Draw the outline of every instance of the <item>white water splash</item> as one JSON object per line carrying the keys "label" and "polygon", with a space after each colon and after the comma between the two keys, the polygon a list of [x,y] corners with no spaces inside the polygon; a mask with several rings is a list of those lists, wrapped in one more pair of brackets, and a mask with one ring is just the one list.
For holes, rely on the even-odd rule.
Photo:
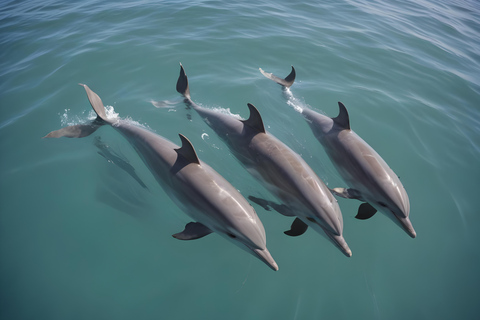
{"label": "white water splash", "polygon": [[233,114],[230,109],[231,108],[214,107],[210,109],[212,110],[219,113],[229,115],[239,120],[243,120],[243,118],[238,114]]}
{"label": "white water splash", "polygon": [[293,107],[294,110],[300,113],[304,112],[303,111],[306,107],[304,103],[298,99],[294,97],[290,89],[291,88],[286,88],[285,87],[284,92],[287,102],[287,104],[292,107]]}
{"label": "white water splash", "polygon": [[177,104],[181,102],[183,98],[177,98],[179,99],[171,100],[164,100],[158,101],[154,100],[150,100],[150,103],[157,108],[167,108],[171,109],[176,107]]}
{"label": "white water splash", "polygon": [[[105,113],[106,115],[108,120],[113,120],[111,121],[119,120],[118,113],[116,113],[113,106],[107,106],[109,105],[105,106]],[[90,110],[88,114],[88,120],[95,120],[97,116],[94,110]]]}
{"label": "white water splash", "polygon": [[[94,110],[88,110],[83,111],[80,115],[71,115],[71,109],[65,109],[63,114],[60,114],[62,127],[75,125],[79,124],[83,124],[87,123],[96,119],[97,115]],[[127,123],[144,128],[148,130],[153,131],[148,125],[141,123],[129,117],[124,118],[120,118],[118,113],[116,113],[114,107],[107,105],[105,108],[105,113],[108,120],[112,121],[112,126],[118,126],[121,120]]]}
{"label": "white water splash", "polygon": [[[83,111],[81,115],[75,115],[71,114],[71,109],[65,109],[63,114],[59,114],[60,116],[61,123],[62,127],[71,126],[79,124],[86,123],[87,122],[85,118],[89,119],[90,117],[88,111]],[[95,119],[94,117],[92,120]]]}

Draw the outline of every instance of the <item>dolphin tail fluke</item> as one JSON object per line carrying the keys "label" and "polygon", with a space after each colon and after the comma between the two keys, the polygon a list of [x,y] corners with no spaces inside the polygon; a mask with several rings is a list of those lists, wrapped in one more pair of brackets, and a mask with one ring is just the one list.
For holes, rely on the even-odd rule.
{"label": "dolphin tail fluke", "polygon": [[185,71],[182,64],[180,62],[180,73],[179,77],[177,81],[176,88],[177,92],[178,92],[184,96],[185,98],[190,99],[190,94],[189,90],[188,79],[186,75]]}
{"label": "dolphin tail fluke", "polygon": [[107,121],[107,117],[106,115],[105,108],[99,96],[88,87],[87,85],[83,84],[78,84],[82,86],[83,86],[86,91],[89,101],[92,107],[97,115],[97,121],[104,120],[102,121]]}
{"label": "dolphin tail fluke", "polygon": [[85,84],[79,84],[85,88],[89,101],[92,107],[97,114],[97,118],[88,124],[82,124],[65,127],[61,129],[51,132],[43,138],[58,138],[62,137],[75,138],[80,138],[88,136],[95,132],[99,127],[103,125],[108,123],[107,118],[103,104],[99,96],[94,92]]}
{"label": "dolphin tail fluke", "polygon": [[90,135],[98,129],[101,125],[94,121],[89,124],[80,125],[76,125],[65,127],[55,131],[49,133],[43,138],[58,138],[62,137],[73,138],[80,138],[85,137]]}
{"label": "dolphin tail fluke", "polygon": [[296,73],[294,68],[292,65],[292,69],[289,75],[283,79],[272,74],[273,73],[268,73],[263,70],[264,69],[259,68],[260,72],[266,77],[283,86],[286,88],[288,88],[293,85],[294,81],[295,81]]}

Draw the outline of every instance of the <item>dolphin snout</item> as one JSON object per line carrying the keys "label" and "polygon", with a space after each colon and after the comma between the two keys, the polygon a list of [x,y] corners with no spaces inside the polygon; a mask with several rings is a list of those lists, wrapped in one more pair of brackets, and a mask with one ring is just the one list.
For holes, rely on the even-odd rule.
{"label": "dolphin snout", "polygon": [[280,270],[279,269],[277,264],[271,255],[267,248],[263,249],[253,249],[253,252],[266,264],[273,270],[276,271]]}
{"label": "dolphin snout", "polygon": [[337,247],[345,256],[350,257],[352,256],[352,252],[348,245],[343,237],[344,236],[339,236],[331,234],[327,232],[326,233]]}
{"label": "dolphin snout", "polygon": [[405,230],[407,233],[411,238],[415,238],[416,236],[416,232],[413,227],[409,220],[408,219],[409,225],[410,226],[405,226]]}
{"label": "dolphin snout", "polygon": [[318,223],[312,223],[314,224],[309,224],[315,229],[338,248],[345,256],[350,257],[352,256],[352,252],[344,238],[343,235],[337,235],[331,232],[326,228],[320,224]]}
{"label": "dolphin snout", "polygon": [[408,217],[406,218],[399,218],[397,215],[396,217],[397,219],[400,223],[400,225],[404,230],[411,238],[415,238],[416,236],[416,231],[415,231],[411,222]]}
{"label": "dolphin snout", "polygon": [[338,235],[335,240],[334,240],[338,246],[339,248],[345,256],[350,257],[352,256],[352,252],[348,245],[342,236],[338,237]]}

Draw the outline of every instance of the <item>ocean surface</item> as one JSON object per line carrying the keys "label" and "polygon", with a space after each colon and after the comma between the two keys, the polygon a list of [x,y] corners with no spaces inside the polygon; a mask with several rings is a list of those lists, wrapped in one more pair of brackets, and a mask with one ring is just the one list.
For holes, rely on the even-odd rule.
{"label": "ocean surface", "polygon": [[[329,1],[246,0],[233,4],[222,1],[48,1],[0,1],[0,319],[6,319],[437,319],[478,319],[480,307],[480,4],[477,0]],[[130,144],[114,129],[106,125],[84,139],[42,139],[47,133],[65,126],[89,122],[95,117],[80,82],[88,85],[108,105],[109,114],[130,120],[180,145],[179,132],[190,138],[200,158],[220,173],[244,195],[274,200],[267,190],[244,169],[221,140],[193,110],[187,110],[175,88],[181,62],[189,77],[192,100],[205,107],[247,118],[249,102],[259,109],[267,130],[301,155],[329,188],[346,186],[296,107],[304,106],[333,117],[338,114],[338,100],[347,105],[352,129],[369,143],[399,176],[408,193],[411,205],[410,218],[418,235],[414,240],[381,213],[364,222],[355,218],[360,201],[337,199],[343,213],[345,238],[354,254],[349,259],[312,229],[295,239],[284,234],[294,220],[252,203],[264,225],[269,249],[280,268],[275,273],[259,260],[215,234],[193,241],[180,241],[171,237],[192,220],[166,195]],[[294,65],[298,75],[289,95],[259,72],[259,67],[284,78]],[[167,101],[167,108],[157,108],[151,101]]]}

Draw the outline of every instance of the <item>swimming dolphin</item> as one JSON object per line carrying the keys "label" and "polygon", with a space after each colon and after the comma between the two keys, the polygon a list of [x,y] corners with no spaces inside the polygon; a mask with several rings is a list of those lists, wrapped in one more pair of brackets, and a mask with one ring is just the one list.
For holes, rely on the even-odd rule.
{"label": "swimming dolphin", "polygon": [[[365,202],[360,206],[356,219],[368,219],[378,211],[383,213],[403,229],[410,237],[415,238],[416,233],[409,218],[410,206],[408,195],[399,178],[376,151],[351,129],[349,117],[346,107],[339,101],[339,115],[333,119],[305,107],[301,111],[316,138],[324,147],[327,154],[338,171],[349,187],[348,189],[335,187],[332,191],[337,195],[345,198],[356,199]],[[265,72],[260,68],[261,73],[283,86],[287,90],[293,84],[295,77],[295,72],[292,66],[292,73],[285,79],[289,79],[286,87],[286,80]]]}
{"label": "swimming dolphin", "polygon": [[200,238],[215,232],[261,260],[274,270],[279,270],[277,265],[266,247],[266,238],[264,228],[254,209],[242,195],[228,182],[208,165],[199,159],[190,141],[184,135],[179,135],[182,143],[181,147],[152,132],[123,120],[114,121],[107,118],[103,104],[99,96],[91,90],[86,85],[82,85],[86,91],[90,102],[98,117],[91,124],[70,126],[49,133],[46,137],[51,138],[67,137],[74,138],[84,137],[92,133],[102,125],[110,125],[124,136],[135,149],[161,186],[177,205],[195,221],[187,224],[184,231],[173,235],[176,239],[185,240],[191,240]]}
{"label": "swimming dolphin", "polygon": [[234,155],[255,178],[259,179],[267,189],[283,203],[286,210],[279,211],[284,215],[297,217],[292,224],[291,229],[285,233],[292,236],[297,236],[303,234],[309,226],[324,236],[346,255],[350,257],[352,253],[343,237],[343,219],[337,201],[326,186],[300,156],[272,135],[266,132],[261,116],[255,106],[249,103],[250,117],[246,120],[239,120],[232,116],[213,111],[199,106],[191,100],[188,80],[184,69],[182,65],[176,87],[177,91],[184,96],[184,101],[186,105],[194,109],[205,121],[226,143]]}

